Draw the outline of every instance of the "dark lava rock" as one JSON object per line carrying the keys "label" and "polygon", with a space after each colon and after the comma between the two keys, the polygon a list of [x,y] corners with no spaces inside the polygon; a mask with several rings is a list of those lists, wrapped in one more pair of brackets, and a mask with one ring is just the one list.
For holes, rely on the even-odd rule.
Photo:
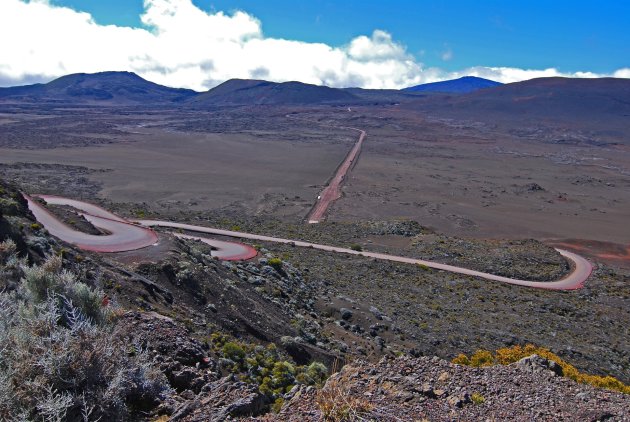
{"label": "dark lava rock", "polygon": [[263,413],[269,403],[267,397],[261,394],[256,387],[236,380],[235,376],[227,376],[209,384],[203,387],[202,392],[194,399],[183,403],[174,413],[169,420],[173,422],[180,421],[193,422],[230,420],[236,417],[254,416]]}
{"label": "dark lava rock", "polygon": [[190,337],[185,328],[175,323],[172,319],[154,312],[145,313],[135,312],[127,312],[117,324],[117,332],[120,337],[128,339],[131,344],[137,344],[149,351],[153,350],[162,355],[168,356],[186,366],[194,366],[198,363],[207,366],[209,362],[206,358],[206,354],[201,343]]}
{"label": "dark lava rock", "polygon": [[351,319],[353,315],[353,312],[350,310],[346,308],[341,308],[340,310],[340,314],[342,318],[342,319],[347,320]]}

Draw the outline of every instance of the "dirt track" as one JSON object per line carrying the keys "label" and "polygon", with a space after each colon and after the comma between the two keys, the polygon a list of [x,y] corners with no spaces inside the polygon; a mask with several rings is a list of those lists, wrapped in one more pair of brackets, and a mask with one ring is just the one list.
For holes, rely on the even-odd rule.
{"label": "dirt track", "polygon": [[[50,195],[37,195],[49,204],[71,206],[79,211],[92,225],[108,233],[101,235],[92,235],[78,231],[66,225],[37,202],[26,196],[29,208],[39,222],[54,236],[85,250],[108,253],[135,250],[154,245],[160,240],[153,230],[132,223],[98,206],[84,202]],[[253,248],[244,244],[175,233],[176,237],[201,241],[213,247],[212,255],[224,260],[244,260],[254,258],[258,252]]]}
{"label": "dirt track", "polygon": [[308,223],[318,223],[323,220],[327,210],[332,203],[341,197],[341,186],[347,177],[348,172],[356,162],[366,136],[366,132],[360,129],[354,128],[347,128],[360,132],[359,138],[344,160],[338,168],[327,186],[322,191],[318,197],[317,201],[311,210],[307,218]]}
{"label": "dirt track", "polygon": [[560,249],[555,249],[573,264],[573,268],[570,274],[560,280],[551,282],[540,282],[514,279],[482,272],[439,263],[406,257],[365,251],[358,251],[351,249],[300,241],[226,230],[205,227],[180,223],[155,220],[133,220],[136,222],[146,226],[168,227],[198,232],[232,237],[237,238],[280,243],[332,252],[356,255],[395,262],[425,266],[431,268],[482,278],[488,280],[529,287],[553,290],[574,290],[582,288],[592,271],[592,266],[587,260],[576,254]]}
{"label": "dirt track", "polygon": [[[573,271],[562,279],[554,282],[538,282],[508,278],[450,265],[400,256],[356,250],[295,240],[260,235],[159,220],[125,220],[97,206],[81,201],[54,196],[41,195],[40,197],[51,204],[71,206],[81,211],[83,216],[95,226],[110,232],[101,236],[86,234],[75,230],[62,223],[42,206],[26,195],[29,207],[37,219],[53,235],[63,240],[74,244],[83,249],[100,252],[114,252],[138,249],[155,244],[158,239],[154,231],[146,227],[166,227],[236,238],[280,243],[332,252],[363,256],[376,259],[418,265],[465,275],[522,286],[554,290],[573,290],[582,288],[592,271],[592,266],[587,260],[576,254],[560,249],[555,249],[573,264]],[[217,249],[213,255],[225,260],[243,260],[253,258],[258,253],[249,246],[240,243],[220,241],[204,237],[175,234],[179,237],[199,240]]]}

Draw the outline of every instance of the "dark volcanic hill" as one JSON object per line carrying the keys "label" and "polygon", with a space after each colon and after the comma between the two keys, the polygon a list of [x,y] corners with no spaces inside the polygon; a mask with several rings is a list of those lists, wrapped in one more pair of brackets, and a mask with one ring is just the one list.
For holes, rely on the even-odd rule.
{"label": "dark volcanic hill", "polygon": [[[604,139],[608,141],[628,143],[628,130],[630,126],[630,79],[608,78],[588,79],[556,77],[552,78],[539,78],[478,91],[469,94],[444,96],[419,100],[402,106],[437,117],[482,122],[492,125],[497,125],[514,133],[526,130],[533,134],[536,128],[553,127],[585,136],[597,144],[597,139]],[[572,140],[564,139],[567,143]]]}
{"label": "dark volcanic hill", "polygon": [[23,102],[43,102],[89,104],[97,104],[101,103],[114,105],[137,104],[162,104],[182,101],[198,94],[194,90],[171,88],[150,82],[131,72],[100,72],[102,73],[86,74],[82,73],[63,76],[48,83],[6,88],[0,88],[0,101]]}
{"label": "dark volcanic hill", "polygon": [[551,78],[539,78],[526,81],[508,84],[488,90],[483,90],[460,96],[442,97],[431,105],[434,109],[449,110],[460,113],[481,114],[488,113],[519,116],[562,117],[578,118],[583,117],[593,118],[598,115],[604,115],[620,117],[630,117],[630,79],[606,78],[591,79],[555,77]]}
{"label": "dark volcanic hill", "polygon": [[342,104],[359,102],[358,98],[349,92],[339,89],[296,82],[289,82],[279,83],[260,80],[253,80],[231,79],[206,92],[199,95],[189,101],[191,105],[197,106],[212,105],[284,105],[336,103]]}
{"label": "dark volcanic hill", "polygon": [[487,79],[471,76],[467,76],[457,79],[423,84],[403,89],[402,91],[409,92],[430,92],[453,93],[470,93],[481,89],[490,88],[503,85],[501,83]]}

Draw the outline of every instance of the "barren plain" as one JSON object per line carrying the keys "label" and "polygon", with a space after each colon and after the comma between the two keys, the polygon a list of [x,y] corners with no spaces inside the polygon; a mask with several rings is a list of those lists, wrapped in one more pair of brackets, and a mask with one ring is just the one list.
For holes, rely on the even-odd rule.
{"label": "barren plain", "polygon": [[[280,336],[300,336],[323,356],[364,357],[371,359],[401,351],[452,358],[458,353],[532,342],[550,348],[585,370],[630,379],[628,364],[628,246],[630,209],[630,155],[628,139],[611,140],[609,135],[585,137],[583,133],[550,126],[529,130],[477,121],[452,119],[408,110],[393,104],[374,106],[221,107],[209,111],[125,108],[63,108],[2,106],[0,174],[29,192],[55,194],[93,201],[125,216],[176,221],[428,259],[508,276],[547,281],[563,276],[569,267],[549,245],[559,244],[589,257],[598,267],[583,291],[565,293],[536,291],[402,265],[379,263],[360,256],[351,258],[275,244],[256,245],[265,260],[276,256],[301,276],[289,279],[257,276],[265,262],[228,266],[248,296],[260,302],[259,312],[240,322],[247,303],[234,299],[235,309],[224,307],[218,320],[206,303],[220,305],[216,296],[226,281],[212,280],[214,293],[203,294],[201,281],[192,287],[179,286],[166,267],[181,271],[177,250],[191,248],[161,233],[161,248],[109,256],[176,295],[170,304],[120,280],[122,290],[108,290],[123,303],[154,312],[183,315],[202,327],[210,321],[239,337],[278,342]],[[342,127],[358,127],[368,132],[361,152],[324,224],[307,225],[304,220],[320,191],[357,140],[357,132]],[[340,318],[340,308],[353,310],[349,321]],[[388,324],[381,323],[372,308],[388,316]]]}
{"label": "barren plain", "polygon": [[[305,218],[322,188],[356,140],[357,132],[343,127],[360,127],[368,134],[359,158],[343,187],[343,196],[327,213],[330,221],[411,219],[445,234],[477,238],[533,238],[600,255],[626,266],[630,211],[630,141],[617,133],[609,134],[547,123],[531,126],[442,117],[390,105],[352,107],[226,107],[206,112],[131,108],[127,111],[100,109],[55,109],[16,110],[6,105],[0,129],[3,141],[0,150],[1,172],[18,177],[45,193],[53,193],[80,177],[70,192],[90,184],[89,196],[119,203],[135,203],[156,211],[209,210],[240,214],[287,218],[294,223]],[[32,179],[33,165],[47,165],[39,180]]]}

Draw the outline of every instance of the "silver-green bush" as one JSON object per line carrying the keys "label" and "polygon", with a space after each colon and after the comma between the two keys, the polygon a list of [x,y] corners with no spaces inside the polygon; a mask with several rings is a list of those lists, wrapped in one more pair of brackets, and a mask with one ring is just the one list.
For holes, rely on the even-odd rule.
{"label": "silver-green bush", "polygon": [[[127,420],[136,416],[136,412],[152,408],[168,389],[168,384],[163,374],[151,366],[148,358],[144,352],[121,342],[115,337],[111,320],[113,315],[101,306],[102,294],[77,280],[74,274],[64,270],[59,258],[49,258],[42,266],[29,266],[12,255],[5,253],[0,258],[0,274],[7,274],[7,266],[14,266],[19,261],[23,277],[16,290],[0,293],[0,420],[43,420],[47,421],[102,420]],[[7,253],[12,246],[2,243],[0,249]]]}

